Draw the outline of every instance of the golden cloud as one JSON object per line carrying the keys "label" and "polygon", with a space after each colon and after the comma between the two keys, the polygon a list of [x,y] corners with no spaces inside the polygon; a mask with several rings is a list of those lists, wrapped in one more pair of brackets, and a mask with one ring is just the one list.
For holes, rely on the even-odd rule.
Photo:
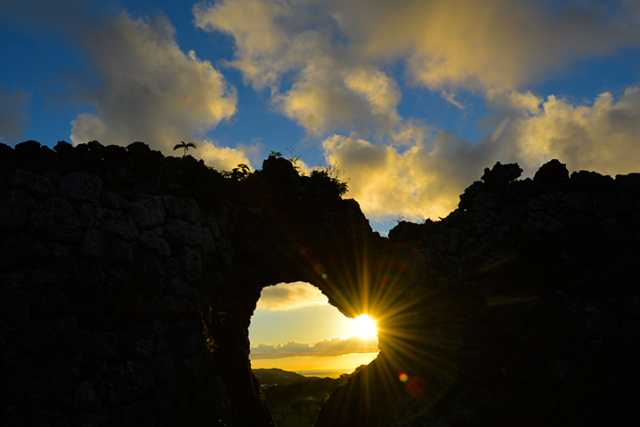
{"label": "golden cloud", "polygon": [[263,288],[260,298],[257,305],[257,309],[273,311],[288,311],[301,308],[328,304],[328,298],[317,288],[309,283],[301,282],[294,282],[292,283],[284,283],[273,286]]}
{"label": "golden cloud", "polygon": [[[634,2],[585,4],[580,6],[522,0],[406,0],[399,2],[384,0],[327,0],[305,1],[283,0],[224,0],[214,4],[200,3],[194,9],[197,26],[208,31],[220,31],[233,36],[236,44],[236,59],[228,64],[240,69],[256,89],[270,88],[276,104],[281,111],[313,133],[334,131],[341,126],[363,127],[357,120],[365,120],[385,130],[398,122],[396,110],[401,94],[396,81],[383,71],[383,67],[399,62],[406,64],[407,71],[416,84],[436,89],[455,105],[462,107],[449,89],[464,88],[478,90],[512,90],[586,57],[614,54],[619,48],[640,43],[639,14]],[[292,80],[291,86],[282,89],[283,80]]]}
{"label": "golden cloud", "polygon": [[640,163],[640,146],[638,138],[640,134],[640,87],[629,87],[616,103],[611,93],[602,93],[590,104],[573,105],[566,99],[550,96],[545,100],[530,93],[513,92],[493,95],[490,100],[510,121],[500,138],[511,142],[517,149],[522,163],[530,170],[553,158],[561,159],[570,170],[595,170],[599,172],[612,175],[637,171]]}
{"label": "golden cloud", "polygon": [[488,96],[488,103],[499,112],[485,121],[493,123],[494,131],[475,144],[456,137],[451,132],[441,131],[431,135],[429,129],[407,125],[404,133],[399,133],[399,140],[404,136],[410,139],[395,146],[374,143],[363,139],[334,135],[323,142],[327,163],[338,165],[344,176],[349,178],[349,196],[357,200],[366,216],[372,219],[392,219],[403,216],[414,220],[420,216],[435,219],[445,216],[458,206],[459,196],[470,183],[479,179],[484,168],[493,165],[497,160],[504,163],[517,162],[524,170],[524,175],[532,176],[541,164],[558,157],[571,171],[592,170],[612,175],[637,171],[640,160],[640,87],[632,87],[627,89],[617,102],[610,93],[602,93],[590,104],[572,104],[568,100],[550,96],[545,100],[531,93],[491,91]]}
{"label": "golden cloud", "polygon": [[220,171],[230,171],[235,168],[240,164],[245,164],[251,167],[252,163],[249,157],[259,157],[261,153],[260,145],[247,146],[240,143],[237,148],[225,147],[218,146],[215,142],[206,140],[197,143],[198,149],[189,153],[190,155],[203,160],[209,165]]}
{"label": "golden cloud", "polygon": [[325,140],[323,144],[328,162],[338,165],[344,176],[349,177],[349,191],[347,195],[357,200],[366,216],[373,219],[396,218],[401,215],[413,219],[421,216],[433,218],[444,217],[456,207],[459,195],[466,186],[478,177],[494,151],[491,146],[482,151],[479,146],[457,139],[449,132],[440,132],[428,140],[417,140],[399,148],[388,145],[377,144],[364,140],[335,135]]}
{"label": "golden cloud", "polygon": [[512,89],[538,78],[547,72],[565,67],[575,60],[589,56],[613,54],[619,47],[637,44],[640,39],[637,17],[637,7],[630,2],[569,5],[542,1],[520,0],[407,0],[400,2],[391,2],[384,0],[369,0],[365,8],[360,0],[330,0],[331,9],[343,35],[351,41],[353,48],[369,60],[405,60],[409,73],[416,82],[430,88],[463,87],[483,90],[490,89]]}

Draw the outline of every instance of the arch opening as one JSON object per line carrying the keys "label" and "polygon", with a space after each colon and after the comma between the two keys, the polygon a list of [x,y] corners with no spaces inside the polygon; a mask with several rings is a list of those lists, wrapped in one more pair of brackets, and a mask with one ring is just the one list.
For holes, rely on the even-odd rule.
{"label": "arch opening", "polygon": [[259,381],[273,415],[280,425],[285,425],[295,419],[297,423],[306,422],[312,425],[320,409],[332,391],[344,383],[356,369],[373,361],[379,353],[376,320],[364,313],[353,319],[347,317],[331,304],[328,299],[317,287],[305,282],[291,282],[269,286],[263,289],[250,323],[249,338],[251,345],[250,358],[254,374]]}

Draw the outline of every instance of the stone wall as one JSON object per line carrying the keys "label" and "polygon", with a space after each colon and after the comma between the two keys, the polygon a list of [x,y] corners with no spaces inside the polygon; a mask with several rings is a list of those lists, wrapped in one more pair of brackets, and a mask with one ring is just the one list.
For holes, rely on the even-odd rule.
{"label": "stone wall", "polygon": [[282,282],[307,281],[320,288],[337,308],[350,317],[366,311],[380,319],[379,357],[332,395],[316,423],[321,427],[352,426],[435,427],[637,425],[640,376],[635,374],[640,342],[640,174],[612,177],[584,171],[571,174],[557,159],[542,166],[532,179],[521,179],[518,165],[496,165],[461,194],[459,207],[444,220],[419,224],[400,222],[385,240],[374,234],[355,201],[341,199],[338,186],[327,175],[300,176],[289,161],[271,156],[260,170],[240,180],[226,178],[191,157],[167,158],[138,142],[125,147],[60,143],[52,150],[30,140],[13,148],[0,144],[0,356],[3,362],[0,383],[0,415],[5,426],[269,426],[274,424],[250,369],[248,327],[262,288]]}
{"label": "stone wall", "polygon": [[[248,327],[262,287],[285,281],[304,280],[317,284],[335,301],[357,301],[353,289],[338,284],[339,275],[356,276],[360,273],[342,268],[360,261],[357,249],[375,237],[355,201],[343,201],[328,177],[300,177],[288,160],[270,157],[261,170],[241,182],[229,179],[190,157],[168,159],[139,142],[125,148],[93,142],[75,147],[61,141],[54,150],[30,140],[13,148],[0,144],[0,356],[2,360],[0,412],[3,426],[269,426],[274,424],[250,369]],[[342,308],[346,313],[355,308],[351,305]]]}
{"label": "stone wall", "polygon": [[402,222],[390,232],[390,243],[377,261],[378,284],[392,289],[397,302],[380,313],[386,327],[379,339],[382,350],[378,358],[330,397],[316,426],[470,427],[491,426],[635,426],[640,418],[640,376],[637,369],[640,344],[640,174],[620,175],[614,178],[587,171],[569,173],[561,162],[554,160],[542,166],[532,179],[517,180],[522,170],[516,165],[497,164],[461,194],[459,207],[444,220],[419,224]]}

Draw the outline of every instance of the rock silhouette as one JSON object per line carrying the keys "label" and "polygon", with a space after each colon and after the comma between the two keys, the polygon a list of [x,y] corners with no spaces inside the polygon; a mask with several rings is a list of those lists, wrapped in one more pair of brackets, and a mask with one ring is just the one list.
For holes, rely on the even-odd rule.
{"label": "rock silhouette", "polygon": [[609,177],[586,171],[571,173],[556,159],[542,166],[532,179],[521,179],[519,166],[497,164],[461,194],[459,207],[444,220],[419,224],[400,222],[386,240],[373,232],[356,202],[340,198],[340,190],[328,176],[300,176],[289,161],[272,155],[259,170],[240,180],[227,178],[191,157],[165,157],[139,141],[126,147],[104,146],[95,141],[75,147],[61,141],[54,150],[30,140],[13,148],[0,144],[0,353],[3,363],[0,408],[3,426],[270,426],[274,423],[250,368],[248,326],[262,288],[282,282],[307,281],[320,288],[340,311],[352,317],[366,310],[380,319],[380,356],[334,392],[318,418],[317,426],[501,426],[634,425],[638,418],[638,375],[634,373],[640,339],[640,174]]}
{"label": "rock silhouette", "polygon": [[[139,141],[126,147],[104,146],[95,141],[75,147],[62,141],[52,150],[32,140],[11,148],[0,143],[0,301],[2,373],[0,408],[3,426],[49,425],[88,426],[273,426],[272,417],[250,369],[248,327],[262,287],[288,281],[305,280],[328,292],[333,301],[357,301],[357,285],[337,287],[341,276],[356,276],[360,273],[350,266],[360,265],[365,239],[376,238],[356,202],[341,199],[334,183],[326,176],[300,177],[289,161],[272,156],[264,162],[263,169],[240,182],[224,177],[189,156],[182,158],[166,157]],[[345,311],[358,309],[344,305]]]}
{"label": "rock silhouette", "polygon": [[400,299],[403,310],[385,317],[387,326],[378,339],[382,350],[378,358],[333,395],[321,413],[317,426],[567,426],[636,425],[640,415],[636,401],[640,395],[639,376],[635,370],[640,347],[640,174],[611,177],[585,171],[571,173],[556,159],[541,167],[532,179],[517,180],[522,170],[516,165],[497,164],[461,194],[459,207],[442,221],[417,224],[402,222],[390,232],[387,248],[378,269],[378,283],[392,283],[406,298]]}

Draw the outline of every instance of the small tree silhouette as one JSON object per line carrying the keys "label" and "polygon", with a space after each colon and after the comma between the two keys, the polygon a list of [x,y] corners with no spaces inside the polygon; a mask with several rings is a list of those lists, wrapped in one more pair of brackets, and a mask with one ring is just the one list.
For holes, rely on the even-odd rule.
{"label": "small tree silhouette", "polygon": [[173,150],[175,151],[176,150],[183,147],[184,151],[183,157],[186,156],[187,152],[188,149],[191,148],[197,149],[197,145],[195,143],[191,142],[186,143],[183,141],[181,141],[181,143],[174,146]]}

